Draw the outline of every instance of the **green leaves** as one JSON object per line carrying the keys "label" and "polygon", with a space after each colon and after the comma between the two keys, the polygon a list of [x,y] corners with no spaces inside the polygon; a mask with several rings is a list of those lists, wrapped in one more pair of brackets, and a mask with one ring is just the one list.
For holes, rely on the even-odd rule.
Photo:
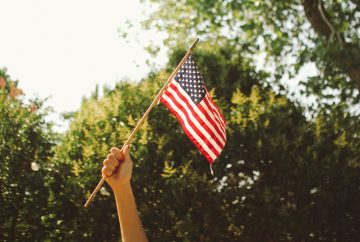
{"label": "green leaves", "polygon": [[251,92],[249,96],[247,96],[238,89],[234,93],[230,101],[235,105],[231,108],[232,112],[230,121],[238,125],[244,129],[250,124],[256,129],[259,123],[263,126],[268,127],[271,121],[267,118],[264,119],[263,117],[277,109],[283,107],[287,105],[287,101],[285,97],[275,97],[274,92],[270,90],[266,93],[261,92],[259,86],[252,86]]}
{"label": "green leaves", "polygon": [[[42,106],[41,101],[37,100],[30,101],[29,105],[24,103],[21,96],[22,92],[17,86],[17,82],[14,82],[7,74],[5,70],[0,70],[0,185],[1,189],[0,202],[1,206],[0,213],[1,220],[0,229],[0,240],[5,241],[43,240],[47,235],[47,229],[50,227],[41,218],[49,213],[47,209],[49,205],[48,203],[49,191],[47,184],[46,174],[49,170],[48,163],[53,155],[52,147],[54,143],[55,136],[43,119],[45,114],[40,111]],[[37,229],[37,233],[32,232]]]}
{"label": "green leaves", "polygon": [[[357,82],[359,58],[359,33],[358,3],[354,1],[323,1],[324,9],[340,38],[323,36],[315,24],[323,24],[319,15],[307,10],[305,4],[313,1],[256,1],[252,0],[230,1],[150,0],[158,6],[143,26],[166,32],[168,37],[164,42],[173,51],[169,57],[169,64],[157,73],[152,73],[139,83],[120,81],[115,88],[104,88],[101,96],[98,86],[89,98],[85,98],[79,110],[64,116],[71,121],[70,128],[53,147],[56,136],[44,120],[43,101],[38,99],[27,105],[16,83],[2,69],[0,73],[0,215],[4,222],[0,223],[0,241],[119,241],[119,229],[114,201],[106,186],[96,198],[90,210],[84,210],[82,204],[99,180],[102,162],[112,146],[121,146],[161,86],[183,55],[185,49],[197,34],[202,41],[194,53],[208,87],[227,120],[227,142],[224,150],[214,165],[215,178],[210,175],[208,164],[184,134],[176,120],[162,105],[156,106],[133,140],[131,152],[135,165],[132,182],[142,220],[151,241],[359,241],[360,123],[357,111],[360,96]],[[300,101],[303,96],[314,98],[316,105],[301,105],[279,82],[288,74],[290,78],[299,77]],[[319,73],[309,78],[297,76],[308,62],[315,62]],[[146,50],[155,55],[159,47],[153,46]]]}
{"label": "green leaves", "polygon": [[160,175],[164,178],[169,178],[176,172],[176,168],[173,167],[169,165],[168,161],[166,161],[164,162],[164,166],[163,173]]}
{"label": "green leaves", "polygon": [[[232,56],[246,57],[261,70],[271,70],[274,74],[268,80],[271,84],[278,83],[282,77],[288,74],[291,79],[302,73],[298,71],[307,63],[314,62],[321,73],[320,77],[302,81],[308,95],[313,94],[319,95],[324,101],[330,99],[320,91],[330,89],[341,92],[342,100],[346,99],[354,103],[359,102],[360,78],[360,63],[359,56],[360,42],[358,30],[360,26],[357,5],[350,1],[282,1],[254,1],[250,0],[238,1],[176,1],[172,0],[162,1],[150,1],[158,5],[145,22],[145,28],[153,28],[166,33],[168,37],[164,42],[171,49],[178,46],[187,46],[195,35],[201,38],[202,45],[219,46],[226,47],[230,51]],[[264,56],[264,64],[259,65],[257,54]],[[322,3],[322,14],[319,10],[318,2]]]}

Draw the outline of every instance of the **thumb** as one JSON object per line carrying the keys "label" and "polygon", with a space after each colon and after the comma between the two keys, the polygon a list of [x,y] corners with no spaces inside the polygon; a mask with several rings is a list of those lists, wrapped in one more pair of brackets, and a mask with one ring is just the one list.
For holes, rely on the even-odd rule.
{"label": "thumb", "polygon": [[130,155],[130,145],[126,145],[123,152],[124,161],[126,162],[131,160]]}

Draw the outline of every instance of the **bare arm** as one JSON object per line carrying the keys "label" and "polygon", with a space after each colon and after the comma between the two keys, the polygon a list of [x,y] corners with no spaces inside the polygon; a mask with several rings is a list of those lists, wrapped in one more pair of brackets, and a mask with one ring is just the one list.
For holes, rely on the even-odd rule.
{"label": "bare arm", "polygon": [[130,182],[132,173],[133,163],[131,160],[129,152],[129,146],[125,146],[123,154],[118,148],[112,148],[110,153],[104,161],[103,164],[102,174],[104,175],[107,182],[111,187],[114,193],[116,202],[120,225],[122,238],[122,242],[148,242],[138,214],[134,196]]}

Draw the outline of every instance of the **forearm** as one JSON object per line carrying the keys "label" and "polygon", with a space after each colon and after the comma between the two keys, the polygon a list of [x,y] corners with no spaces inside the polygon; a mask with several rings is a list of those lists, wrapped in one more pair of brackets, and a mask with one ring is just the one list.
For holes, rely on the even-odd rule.
{"label": "forearm", "polygon": [[123,242],[146,242],[147,240],[146,236],[139,217],[136,206],[134,195],[131,187],[129,183],[129,185],[123,186],[122,188],[116,189],[114,191],[119,219],[121,231],[122,239]]}

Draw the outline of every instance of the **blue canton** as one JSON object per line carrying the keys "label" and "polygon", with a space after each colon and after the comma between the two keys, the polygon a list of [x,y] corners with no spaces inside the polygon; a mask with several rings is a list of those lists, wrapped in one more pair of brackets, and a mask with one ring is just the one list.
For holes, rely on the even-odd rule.
{"label": "blue canton", "polygon": [[184,64],[177,73],[174,78],[180,85],[182,88],[189,96],[194,103],[197,104],[205,97],[206,91],[204,82],[203,77],[200,73],[192,55],[190,55]]}

